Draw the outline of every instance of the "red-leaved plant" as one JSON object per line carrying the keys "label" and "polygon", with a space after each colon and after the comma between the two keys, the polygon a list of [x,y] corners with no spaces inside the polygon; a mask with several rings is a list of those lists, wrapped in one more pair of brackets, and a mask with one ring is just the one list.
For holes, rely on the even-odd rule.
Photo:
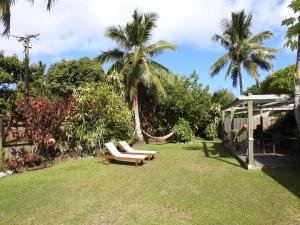
{"label": "red-leaved plant", "polygon": [[14,112],[14,116],[18,119],[25,121],[26,127],[26,131],[29,137],[31,137],[38,150],[42,150],[46,148],[48,143],[49,139],[53,138],[57,138],[60,134],[60,127],[63,121],[68,117],[72,115],[74,105],[74,101],[72,97],[67,97],[63,98],[53,101],[36,97],[28,97],[27,100],[22,101],[17,103]]}

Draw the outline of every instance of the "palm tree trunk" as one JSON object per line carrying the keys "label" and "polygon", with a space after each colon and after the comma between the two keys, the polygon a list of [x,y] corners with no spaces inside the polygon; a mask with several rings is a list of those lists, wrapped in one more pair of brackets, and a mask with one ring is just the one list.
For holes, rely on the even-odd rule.
{"label": "palm tree trunk", "polygon": [[132,101],[132,105],[134,113],[135,123],[135,134],[137,139],[139,143],[145,143],[144,137],[143,137],[141,129],[139,113],[138,97],[138,93],[137,90],[134,94]]}
{"label": "palm tree trunk", "polygon": [[243,88],[242,75],[240,71],[239,72],[239,81],[240,85],[239,83],[240,91],[240,95],[244,94],[243,93]]}
{"label": "palm tree trunk", "polygon": [[294,91],[294,109],[295,117],[297,125],[298,131],[300,131],[300,102],[299,104],[300,98],[300,33],[298,36],[298,46],[297,53],[296,70],[296,75],[297,73],[294,83],[295,86]]}

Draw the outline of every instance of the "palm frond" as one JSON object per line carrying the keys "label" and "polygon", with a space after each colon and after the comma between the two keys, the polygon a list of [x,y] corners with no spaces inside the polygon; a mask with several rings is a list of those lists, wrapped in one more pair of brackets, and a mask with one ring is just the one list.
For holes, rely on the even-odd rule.
{"label": "palm frond", "polygon": [[216,61],[210,68],[210,75],[213,76],[214,76],[219,73],[220,70],[228,63],[229,59],[229,54],[227,53],[225,54]]}
{"label": "palm frond", "polygon": [[130,48],[130,44],[127,39],[125,29],[119,25],[120,26],[112,26],[107,28],[105,34],[108,37],[115,41],[123,47],[127,49]]}
{"label": "palm frond", "polygon": [[246,60],[243,62],[243,66],[248,73],[253,77],[256,78],[258,77],[258,73],[257,66],[255,62],[251,60]]}
{"label": "palm frond", "polygon": [[154,71],[155,69],[155,73],[157,76],[161,81],[163,85],[163,86],[168,85],[173,85],[175,81],[174,78],[174,76],[172,76],[168,68],[167,68],[155,61],[152,60],[148,62],[151,68],[153,68]]}
{"label": "palm frond", "polygon": [[259,33],[255,35],[251,38],[249,40],[250,43],[255,42],[261,42],[262,40],[269,39],[273,37],[273,33],[269,31],[265,31],[260,33]]}
{"label": "palm frond", "polygon": [[162,41],[155,42],[157,43],[152,44],[145,48],[145,50],[146,54],[150,55],[150,57],[156,56],[162,54],[165,50],[169,49],[172,50],[176,50],[176,46],[166,41],[160,40]]}
{"label": "palm frond", "polygon": [[2,35],[8,35],[10,32],[10,25],[11,11],[10,13],[11,5],[12,7],[15,3],[15,0],[1,0],[0,3],[0,20],[3,25],[4,28],[4,32],[3,30]]}
{"label": "palm frond", "polygon": [[96,60],[100,62],[101,64],[106,63],[110,61],[118,60],[122,60],[125,54],[124,52],[118,49],[115,49],[111,50],[102,52],[102,54],[97,57],[96,56]]}
{"label": "palm frond", "polygon": [[158,78],[157,73],[156,75],[155,71],[152,66],[145,61],[144,62],[140,64],[140,70],[142,75],[141,78],[142,83],[146,86],[150,87],[154,87],[156,90],[156,94],[163,96],[165,96],[165,90],[162,84],[162,80]]}
{"label": "palm frond", "polygon": [[228,67],[227,71],[225,75],[225,79],[229,76],[232,71],[234,67],[234,63],[232,62],[231,61]]}
{"label": "palm frond", "polygon": [[267,60],[261,57],[257,57],[254,55],[252,55],[251,58],[252,61],[256,64],[262,69],[268,71],[272,69],[272,64]]}
{"label": "palm frond", "polygon": [[146,13],[142,16],[144,16],[144,20],[142,26],[139,42],[139,46],[143,46],[142,45],[150,40],[152,35],[152,31],[156,26],[156,22],[158,18],[158,16],[156,13],[152,12],[148,13]]}

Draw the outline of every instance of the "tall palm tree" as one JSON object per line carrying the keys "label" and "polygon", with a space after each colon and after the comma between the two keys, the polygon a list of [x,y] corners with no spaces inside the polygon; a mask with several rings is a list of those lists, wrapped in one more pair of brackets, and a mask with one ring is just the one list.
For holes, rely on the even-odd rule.
{"label": "tall palm tree", "polygon": [[232,12],[231,16],[231,20],[224,19],[222,25],[223,33],[214,35],[213,40],[220,43],[227,51],[224,55],[219,58],[210,68],[210,75],[214,76],[219,73],[221,69],[225,67],[229,62],[229,65],[226,73],[226,77],[231,76],[233,86],[236,87],[239,80],[240,92],[241,95],[243,92],[242,69],[246,70],[250,76],[252,76],[257,82],[259,75],[258,68],[269,71],[272,67],[270,62],[275,56],[276,49],[263,46],[262,40],[271,38],[273,35],[271,31],[265,31],[253,36],[250,30],[252,22],[252,14],[246,15],[243,9],[242,11],[236,13]]}
{"label": "tall palm tree", "polygon": [[112,26],[107,28],[106,32],[106,36],[118,43],[119,47],[118,48],[103,52],[97,59],[102,63],[112,61],[113,63],[109,71],[116,71],[125,76],[125,82],[129,97],[132,104],[132,109],[134,113],[135,121],[135,133],[139,142],[144,142],[144,140],[140,126],[139,109],[139,98],[138,100],[139,86],[141,83],[146,87],[153,88],[157,97],[164,95],[164,83],[168,82],[172,79],[167,68],[152,59],[153,57],[162,53],[167,49],[176,50],[175,46],[165,41],[159,41],[153,44],[149,44],[152,34],[153,28],[155,28],[158,17],[157,13],[141,13],[137,10],[135,10],[132,16],[132,21],[127,23],[125,26]]}
{"label": "tall palm tree", "polygon": [[[16,4],[16,0],[1,0],[0,3],[0,23],[4,26],[4,30],[2,34],[3,35],[8,35],[10,32],[10,27],[11,11],[11,7]],[[50,10],[55,0],[44,0],[47,1],[47,9]],[[34,2],[34,0],[25,0],[33,4]]]}

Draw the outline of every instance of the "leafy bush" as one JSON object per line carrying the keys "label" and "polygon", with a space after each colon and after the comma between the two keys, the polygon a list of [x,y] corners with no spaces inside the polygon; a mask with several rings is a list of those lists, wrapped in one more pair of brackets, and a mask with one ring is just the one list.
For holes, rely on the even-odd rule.
{"label": "leafy bush", "polygon": [[4,156],[5,158],[5,153],[3,149],[0,148],[0,172],[4,171],[4,163],[5,159]]}
{"label": "leafy bush", "polygon": [[16,148],[18,149],[13,149],[12,153],[11,151],[12,156],[6,161],[5,166],[8,169],[14,171],[19,171],[24,167],[32,167],[41,165],[44,160],[45,159],[35,153],[31,153],[27,152],[24,148]]}
{"label": "leafy bush", "polygon": [[133,134],[132,114],[124,100],[121,96],[113,91],[112,87],[106,84],[93,84],[89,83],[79,88],[74,92],[75,106],[74,115],[67,120],[65,128],[68,137],[72,141],[81,146],[86,150],[92,150],[97,147],[101,147],[104,143],[112,139],[121,140],[129,140]]}
{"label": "leafy bush", "polygon": [[171,141],[182,142],[187,142],[191,141],[192,137],[192,130],[187,120],[180,118],[173,128],[173,131],[174,133],[172,137]]}
{"label": "leafy bush", "polygon": [[217,139],[218,133],[215,123],[211,123],[205,128],[204,132],[204,136],[206,137],[203,137],[207,140],[214,140],[216,137]]}
{"label": "leafy bush", "polygon": [[[191,75],[187,77],[183,77],[178,75],[174,75],[174,85],[166,85],[166,97],[161,100],[156,109],[154,115],[156,118],[154,121],[156,131],[158,131],[158,127],[163,127],[166,129],[161,133],[163,134],[167,132],[174,126],[178,118],[183,118],[188,121],[191,126],[195,135],[200,135],[208,123],[209,121],[209,111],[211,103],[211,97],[208,91],[208,87],[204,87],[199,83],[198,76],[195,71]],[[153,132],[155,134],[159,132],[154,132]]]}
{"label": "leafy bush", "polygon": [[27,135],[32,139],[38,150],[42,151],[46,150],[48,140],[51,138],[58,138],[61,136],[61,132],[60,127],[65,119],[72,114],[73,108],[73,99],[69,97],[70,98],[63,98],[58,100],[52,101],[45,99],[31,97],[27,99],[27,100],[17,103],[14,112],[14,116],[21,120],[25,121]]}
{"label": "leafy bush", "polygon": [[248,88],[245,93],[260,94],[292,94],[294,90],[295,65],[290,65],[273,73],[268,75],[260,84],[260,88],[256,85],[254,85]]}

